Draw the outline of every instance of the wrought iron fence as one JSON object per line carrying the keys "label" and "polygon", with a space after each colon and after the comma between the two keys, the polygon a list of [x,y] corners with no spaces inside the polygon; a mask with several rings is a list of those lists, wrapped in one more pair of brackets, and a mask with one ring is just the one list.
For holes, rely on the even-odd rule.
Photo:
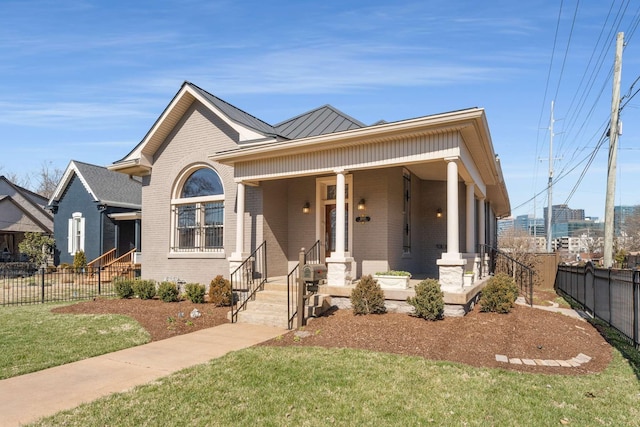
{"label": "wrought iron fence", "polygon": [[604,321],[624,335],[638,348],[640,344],[640,330],[638,325],[640,318],[640,270],[596,268],[589,263],[583,266],[577,266],[559,265],[556,280],[556,288],[573,299],[581,305],[587,313]]}
{"label": "wrought iron fence", "polygon": [[134,278],[140,276],[140,270],[132,267],[115,266],[103,267],[87,267],[82,269],[49,267],[45,268],[37,268],[34,264],[24,263],[2,263],[0,267],[0,305],[17,305],[80,300],[94,298],[98,296],[115,296],[113,281],[118,277]]}
{"label": "wrought iron fence", "polygon": [[480,278],[487,272],[493,275],[500,273],[506,274],[512,277],[515,281],[519,288],[521,293],[529,305],[533,305],[533,292],[535,271],[532,268],[517,260],[512,257],[507,253],[487,245],[481,245],[480,250],[481,257]]}

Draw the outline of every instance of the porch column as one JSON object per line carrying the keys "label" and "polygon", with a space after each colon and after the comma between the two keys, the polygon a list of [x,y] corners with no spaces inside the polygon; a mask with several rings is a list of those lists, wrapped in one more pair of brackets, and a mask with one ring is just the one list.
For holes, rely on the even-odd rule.
{"label": "porch column", "polygon": [[[485,199],[486,198],[482,197],[478,200],[478,245],[484,245],[486,241]],[[488,256],[489,255],[485,254],[484,259],[479,260],[482,264],[482,268],[481,270],[484,276],[488,275]],[[484,250],[481,250],[481,254],[485,252]]]}
{"label": "porch column", "polygon": [[459,247],[459,214],[458,191],[458,166],[455,160],[449,160],[447,166],[447,253],[447,258],[459,258],[460,254]]}
{"label": "porch column", "polygon": [[483,197],[478,200],[478,224],[479,228],[478,233],[478,244],[481,245],[485,244],[485,235],[486,231],[485,216],[485,198]]}
{"label": "porch column", "polygon": [[474,192],[475,186],[473,182],[471,183],[466,183],[466,253],[476,253],[475,242],[475,201]]}
{"label": "porch column", "polygon": [[463,286],[464,266],[466,262],[459,251],[459,221],[458,186],[458,166],[457,161],[460,159],[456,158],[446,158],[447,163],[447,251],[443,253],[441,259],[437,260],[437,264],[439,267],[439,281],[443,291],[451,293],[462,292]]}
{"label": "porch column", "polygon": [[346,227],[345,224],[345,204],[346,200],[345,189],[345,171],[341,169],[335,171],[336,175],[336,209],[335,230],[336,234],[335,239],[335,251],[331,253],[331,256],[325,260],[327,265],[327,284],[330,286],[346,286],[351,285],[353,279],[352,275],[353,265],[353,258],[350,257],[345,246]]}
{"label": "porch column", "polygon": [[237,198],[236,239],[235,249],[234,255],[239,256],[244,252],[244,222],[245,200],[245,186],[241,181],[237,185]]}
{"label": "porch column", "polygon": [[345,220],[344,222],[345,214],[345,178],[344,171],[341,170],[337,172],[336,187],[336,232],[335,253],[339,256],[344,256],[345,248]]}
{"label": "porch column", "polygon": [[236,239],[235,250],[228,259],[229,263],[230,275],[239,267],[246,257],[244,250],[244,231],[245,197],[245,185],[241,182],[237,182],[237,198],[236,202],[237,206],[236,219]]}

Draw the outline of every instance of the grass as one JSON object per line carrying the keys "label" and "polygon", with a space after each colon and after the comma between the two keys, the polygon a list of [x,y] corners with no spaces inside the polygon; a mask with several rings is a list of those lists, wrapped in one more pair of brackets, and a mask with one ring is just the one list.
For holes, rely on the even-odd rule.
{"label": "grass", "polygon": [[70,426],[103,425],[106,419],[110,425],[127,426],[150,425],[208,425],[223,426],[250,425],[273,426],[296,425],[377,425],[412,426],[424,425],[445,426],[555,426],[564,424],[586,426],[611,425],[640,426],[640,387],[635,372],[617,350],[612,363],[603,373],[585,376],[560,376],[527,374],[495,369],[481,369],[445,362],[437,362],[418,358],[347,349],[253,347],[226,355],[207,364],[190,368],[128,392],[116,394],[42,420],[34,425],[45,426],[61,425]]}
{"label": "grass", "polygon": [[0,380],[107,353],[145,343],[150,340],[149,334],[134,320],[125,316],[111,315],[71,315],[51,313],[51,309],[62,304],[46,304],[41,305],[10,307],[0,307]]}

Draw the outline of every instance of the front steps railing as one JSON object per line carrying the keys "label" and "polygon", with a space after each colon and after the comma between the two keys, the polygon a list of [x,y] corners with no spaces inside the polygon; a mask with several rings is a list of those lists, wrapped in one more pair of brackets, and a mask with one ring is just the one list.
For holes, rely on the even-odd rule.
{"label": "front steps railing", "polygon": [[249,300],[254,300],[257,291],[263,289],[267,278],[267,247],[265,241],[249,255],[237,269],[232,272],[230,277],[232,301],[231,310],[231,322],[236,323],[239,311],[246,310],[247,304]]}

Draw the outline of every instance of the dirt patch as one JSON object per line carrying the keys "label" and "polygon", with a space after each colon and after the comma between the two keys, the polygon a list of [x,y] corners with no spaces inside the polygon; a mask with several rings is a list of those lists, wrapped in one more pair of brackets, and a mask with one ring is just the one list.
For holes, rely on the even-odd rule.
{"label": "dirt patch", "polygon": [[[151,336],[152,341],[156,341],[214,326],[229,322],[226,317],[230,307],[216,307],[210,304],[196,304],[186,301],[167,303],[157,299],[141,300],[136,298],[128,299],[115,299],[97,298],[97,299],[57,308],[51,311],[55,313],[88,314],[121,314],[135,319],[148,331]],[[200,312],[202,316],[191,319],[190,314],[195,308]]]}
{"label": "dirt patch", "polygon": [[[349,310],[332,310],[324,316],[311,321],[304,329],[305,337],[297,336],[294,330],[280,337],[262,344],[272,346],[318,346],[332,348],[354,348],[422,357],[429,359],[457,362],[479,367],[490,367],[537,373],[574,375],[600,372],[611,362],[612,348],[589,323],[560,314],[517,305],[510,314],[481,313],[476,309],[464,317],[430,322],[404,314],[390,313],[380,315],[356,316]],[[229,307],[214,307],[209,304],[194,304],[189,302],[165,303],[159,300],[119,299],[98,299],[55,309],[56,313],[110,313],[127,315],[137,320],[150,334],[154,341],[226,323]],[[567,360],[574,358],[581,353],[593,358],[579,367],[561,367],[514,365],[496,361],[496,354],[522,359]],[[195,307],[203,314],[200,318],[192,319],[188,316]]]}

